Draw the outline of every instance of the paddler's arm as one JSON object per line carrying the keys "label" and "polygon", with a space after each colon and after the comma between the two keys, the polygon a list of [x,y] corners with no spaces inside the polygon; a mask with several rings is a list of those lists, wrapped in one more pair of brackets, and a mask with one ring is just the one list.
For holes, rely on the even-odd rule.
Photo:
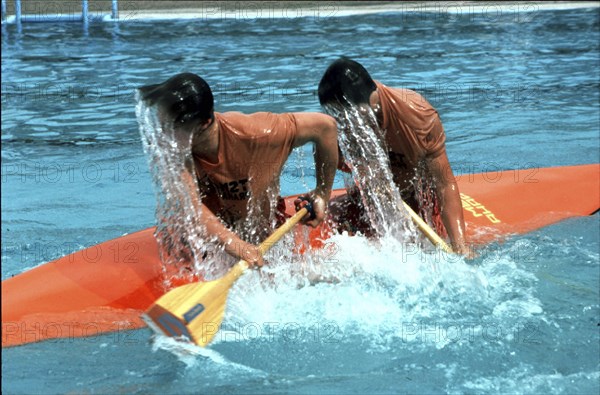
{"label": "paddler's arm", "polygon": [[237,259],[244,259],[251,266],[255,265],[259,267],[263,266],[264,262],[258,247],[241,239],[238,235],[227,228],[224,224],[201,200],[194,179],[195,175],[193,168],[190,164],[186,164],[187,171],[183,171],[182,178],[186,185],[191,197],[195,212],[199,214],[200,226],[204,227],[209,235],[214,236],[219,244],[223,245],[226,252]]}
{"label": "paddler's arm", "polygon": [[314,156],[316,172],[316,188],[309,194],[313,201],[313,207],[316,215],[315,219],[303,221],[308,225],[315,227],[324,220],[338,163],[337,125],[335,119],[327,115],[320,113],[293,113],[296,120],[297,130],[293,146],[298,147],[310,142],[315,144]]}
{"label": "paddler's arm", "polygon": [[441,208],[441,217],[451,242],[452,248],[456,253],[471,257],[472,253],[468,247],[466,238],[463,211],[458,185],[454,176],[445,150],[434,158],[429,160],[429,171],[435,183],[436,194]]}

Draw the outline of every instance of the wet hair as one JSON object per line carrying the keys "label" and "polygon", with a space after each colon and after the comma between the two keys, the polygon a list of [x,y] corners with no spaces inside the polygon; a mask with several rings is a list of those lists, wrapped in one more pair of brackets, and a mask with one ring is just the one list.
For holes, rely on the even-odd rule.
{"label": "wet hair", "polygon": [[157,106],[167,114],[172,119],[175,124],[184,125],[189,125],[193,122],[199,122],[203,123],[213,119],[214,115],[214,101],[212,92],[206,81],[197,75],[192,73],[180,73],[170,78],[161,84],[157,84],[144,86],[138,89],[141,98],[148,106]]}
{"label": "wet hair", "polygon": [[352,104],[356,105],[363,104],[368,104],[371,93],[376,90],[376,84],[367,71],[361,64],[346,57],[342,57],[331,64],[325,72],[319,84],[318,91],[319,100],[322,106],[338,103],[345,105]]}

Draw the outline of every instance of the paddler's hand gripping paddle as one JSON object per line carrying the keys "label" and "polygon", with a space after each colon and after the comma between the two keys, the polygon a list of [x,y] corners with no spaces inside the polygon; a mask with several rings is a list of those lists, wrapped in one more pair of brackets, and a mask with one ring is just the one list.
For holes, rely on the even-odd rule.
{"label": "paddler's hand gripping paddle", "polygon": [[[159,298],[142,316],[147,325],[156,332],[171,337],[186,337],[194,343],[203,347],[211,341],[218,331],[224,316],[228,292],[235,282],[248,267],[248,262],[241,260],[232,267],[227,274],[218,280],[188,284],[174,289]],[[258,246],[259,250],[263,255],[284,235],[288,232],[308,213],[313,213],[310,205],[300,210]]]}

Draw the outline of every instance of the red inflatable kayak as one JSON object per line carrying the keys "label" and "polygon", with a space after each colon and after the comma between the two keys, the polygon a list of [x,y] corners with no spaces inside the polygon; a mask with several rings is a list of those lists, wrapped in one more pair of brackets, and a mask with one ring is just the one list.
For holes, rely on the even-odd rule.
{"label": "red inflatable kayak", "polygon": [[[49,339],[91,336],[106,332],[134,329],[145,326],[139,315],[165,292],[163,274],[153,233],[153,227],[84,249],[8,279],[2,282],[2,347],[12,346]],[[458,176],[469,241],[483,244],[508,235],[525,233],[570,217],[589,215],[600,209],[600,164],[578,166],[512,170]],[[327,232],[321,229],[311,231],[311,244],[316,245]],[[286,198],[288,211],[293,212],[293,196]],[[336,196],[344,192],[337,190]]]}

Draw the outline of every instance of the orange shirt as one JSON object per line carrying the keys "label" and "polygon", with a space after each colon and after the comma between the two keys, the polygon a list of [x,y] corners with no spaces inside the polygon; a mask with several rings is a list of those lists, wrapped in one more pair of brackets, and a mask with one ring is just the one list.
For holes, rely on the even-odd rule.
{"label": "orange shirt", "polygon": [[381,128],[384,132],[395,182],[399,184],[413,177],[419,162],[427,156],[436,157],[443,153],[445,149],[445,134],[438,113],[425,98],[416,92],[408,89],[390,88],[376,81],[377,89],[380,101],[383,120]]}
{"label": "orange shirt", "polygon": [[[408,89],[392,88],[375,81],[380,102],[382,117],[381,129],[384,133],[394,182],[398,187],[404,200],[416,211],[432,225],[441,236],[446,234],[440,215],[440,207],[428,180],[420,178],[419,166],[421,161],[427,157],[434,158],[445,152],[445,133],[438,114],[431,104],[422,96],[416,92]],[[350,173],[350,169],[340,155],[340,163],[337,168]],[[351,196],[356,196],[357,190],[349,192]]]}
{"label": "orange shirt", "polygon": [[441,209],[435,194],[430,185],[430,180],[420,178],[415,181],[415,174],[419,176],[419,163],[427,157],[434,158],[445,152],[445,133],[437,111],[425,98],[418,93],[409,89],[391,88],[376,81],[383,119],[381,130],[385,133],[394,182],[399,186],[404,198],[440,235],[445,236],[446,232],[440,215]]}
{"label": "orange shirt", "polygon": [[264,218],[269,218],[279,192],[279,176],[283,166],[292,150],[297,129],[295,117],[291,114],[278,114],[262,112],[247,115],[239,112],[215,113],[219,128],[219,139],[218,162],[213,164],[194,155],[194,159],[200,190],[203,195],[203,202],[217,215],[230,224],[237,220],[245,218],[251,210],[256,213],[264,214]]}

